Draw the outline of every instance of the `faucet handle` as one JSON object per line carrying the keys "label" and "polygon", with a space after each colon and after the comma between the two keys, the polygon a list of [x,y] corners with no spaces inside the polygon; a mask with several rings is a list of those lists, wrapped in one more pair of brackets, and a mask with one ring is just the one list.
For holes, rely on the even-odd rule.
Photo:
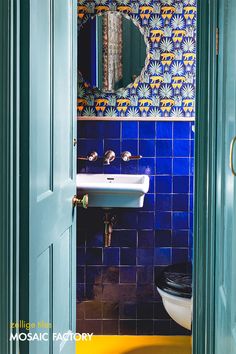
{"label": "faucet handle", "polygon": [[110,150],[108,150],[104,155],[104,164],[106,165],[110,165],[110,163],[114,161],[116,157],[116,155],[114,151]]}
{"label": "faucet handle", "polygon": [[77,160],[83,160],[92,162],[97,160],[98,158],[98,153],[95,151],[90,152],[86,157],[81,156],[77,158],[79,159]]}
{"label": "faucet handle", "polygon": [[128,151],[126,151],[122,153],[121,156],[122,160],[126,162],[130,161],[131,160],[138,160],[142,158],[142,156],[140,155],[133,155]]}

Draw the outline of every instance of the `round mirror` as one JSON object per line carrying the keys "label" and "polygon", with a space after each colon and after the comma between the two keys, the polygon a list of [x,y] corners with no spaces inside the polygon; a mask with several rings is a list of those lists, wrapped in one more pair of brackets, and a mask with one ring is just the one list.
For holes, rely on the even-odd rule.
{"label": "round mirror", "polygon": [[78,39],[78,69],[83,78],[83,80],[93,88],[97,88],[106,92],[113,92],[119,89],[127,86],[135,80],[140,74],[145,64],[147,49],[143,34],[130,18],[116,11],[114,12],[109,11],[102,14],[92,17],[84,24],[79,32]]}

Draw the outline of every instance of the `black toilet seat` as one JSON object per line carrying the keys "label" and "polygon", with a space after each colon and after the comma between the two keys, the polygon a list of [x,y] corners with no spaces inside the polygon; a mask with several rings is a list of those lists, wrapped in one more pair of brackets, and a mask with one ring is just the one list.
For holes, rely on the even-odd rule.
{"label": "black toilet seat", "polygon": [[156,278],[156,286],[167,293],[176,296],[190,299],[192,296],[192,262],[185,263],[175,264],[165,267]]}

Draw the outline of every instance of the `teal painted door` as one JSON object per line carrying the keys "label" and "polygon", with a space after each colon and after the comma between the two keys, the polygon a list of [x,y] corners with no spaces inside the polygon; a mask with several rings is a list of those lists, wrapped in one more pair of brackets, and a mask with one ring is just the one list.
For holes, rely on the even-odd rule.
{"label": "teal painted door", "polygon": [[30,322],[36,323],[38,333],[47,333],[49,340],[30,343],[30,354],[75,353],[75,342],[66,341],[55,335],[54,339],[59,339],[53,341],[53,333],[59,333],[63,334],[69,331],[75,332],[75,268],[75,252],[76,248],[75,231],[75,217],[72,205],[72,198],[76,192],[75,177],[75,158],[76,148],[73,144],[76,127],[76,101],[75,97],[76,75],[76,3],[69,0],[31,0],[30,5],[30,241]]}
{"label": "teal painted door", "polygon": [[[215,341],[215,354],[236,354],[236,178],[233,174],[229,166],[230,147],[232,140],[236,134],[236,48],[235,44],[236,24],[236,5],[235,0],[219,0],[219,47],[218,70],[218,120],[217,129],[218,133],[217,150],[216,194],[217,198],[216,206],[217,210],[216,217],[216,284]],[[234,147],[234,154],[236,157],[236,147]],[[236,169],[236,159],[234,159],[234,166]]]}

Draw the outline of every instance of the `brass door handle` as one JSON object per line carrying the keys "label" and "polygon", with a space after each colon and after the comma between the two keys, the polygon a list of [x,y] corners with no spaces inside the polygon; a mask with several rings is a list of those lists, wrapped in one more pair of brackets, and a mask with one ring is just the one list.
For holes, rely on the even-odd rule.
{"label": "brass door handle", "polygon": [[236,176],[236,172],[234,168],[234,160],[233,162],[234,155],[233,150],[234,152],[234,147],[236,140],[236,135],[232,140],[230,146],[230,155],[229,157],[230,161],[229,165],[232,173],[235,177]]}
{"label": "brass door handle", "polygon": [[88,207],[88,194],[83,195],[85,196],[79,197],[75,195],[72,199],[72,203],[74,207],[75,207],[79,206],[85,208],[83,209],[87,209]]}

